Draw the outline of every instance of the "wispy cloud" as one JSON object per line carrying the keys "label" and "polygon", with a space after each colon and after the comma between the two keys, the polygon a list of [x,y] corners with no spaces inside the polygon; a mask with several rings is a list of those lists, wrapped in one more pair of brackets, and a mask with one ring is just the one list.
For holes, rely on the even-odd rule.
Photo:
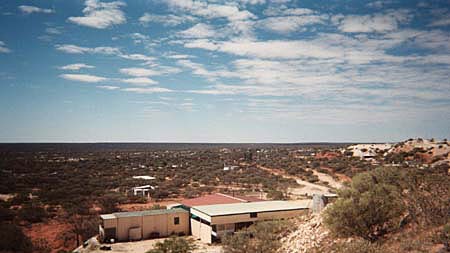
{"label": "wispy cloud", "polygon": [[158,87],[151,87],[147,88],[127,88],[121,89],[124,91],[138,93],[142,94],[146,94],[159,93],[172,92],[172,90],[166,88]]}
{"label": "wispy cloud", "polygon": [[6,47],[6,43],[5,43],[2,41],[0,41],[0,53],[10,53],[11,51],[10,49]]}
{"label": "wispy cloud", "polygon": [[166,26],[176,26],[184,23],[193,22],[194,22],[198,19],[194,17],[189,15],[175,15],[171,14],[165,15],[157,15],[148,13],[144,13],[139,19],[139,22],[144,25],[148,25],[148,23],[158,23],[162,24]]}
{"label": "wispy cloud", "polygon": [[85,3],[86,6],[83,10],[84,16],[78,17],[69,17],[68,21],[78,25],[85,26],[98,29],[104,29],[116,25],[122,24],[126,22],[126,18],[124,12],[119,8],[126,5],[125,3],[120,1],[106,2],[102,2],[95,0],[86,0]]}
{"label": "wispy cloud", "polygon": [[161,75],[161,73],[160,71],[144,68],[123,68],[119,70],[120,73],[132,76],[139,77],[144,77]]}
{"label": "wispy cloud", "polygon": [[106,46],[89,48],[91,47],[85,47],[69,44],[59,44],[54,47],[59,51],[72,54],[83,54],[88,53],[93,54],[114,55],[125,59],[139,61],[143,61],[148,62],[156,59],[153,57],[141,54],[127,54],[122,52],[119,48]]}
{"label": "wispy cloud", "polygon": [[246,10],[241,10],[235,5],[227,5],[223,4],[209,3],[206,1],[202,1],[184,0],[180,1],[176,0],[168,0],[168,5],[176,10],[185,11],[192,13],[192,15],[199,16],[206,18],[226,18],[231,21],[245,20],[247,19],[256,18],[256,16],[250,12]]}
{"label": "wispy cloud", "polygon": [[139,77],[135,78],[121,79],[123,80],[121,81],[129,84],[141,86],[152,85],[157,84],[158,82],[149,78],[145,77]]}
{"label": "wispy cloud", "polygon": [[93,75],[83,74],[61,74],[60,77],[67,80],[83,82],[94,83],[100,82],[108,80],[108,78]]}
{"label": "wispy cloud", "polygon": [[25,5],[22,5],[18,6],[19,10],[23,13],[26,14],[39,13],[43,13],[47,14],[54,13],[55,11],[51,9],[42,8],[34,6]]}
{"label": "wispy cloud", "polygon": [[105,85],[103,86],[95,86],[98,88],[108,90],[116,90],[121,88],[117,86],[113,86]]}
{"label": "wispy cloud", "polygon": [[408,22],[410,18],[409,12],[405,10],[398,11],[391,11],[387,13],[382,14],[364,15],[358,15],[336,16],[333,18],[339,23],[338,27],[341,31],[349,33],[370,33],[377,32],[379,33],[392,31],[398,28],[399,24]]}
{"label": "wispy cloud", "polygon": [[188,38],[202,38],[213,37],[217,36],[217,34],[213,27],[209,25],[202,23],[198,23],[192,27],[179,33],[182,36]]}
{"label": "wispy cloud", "polygon": [[74,63],[76,64],[71,64],[59,67],[58,68],[62,70],[79,70],[85,68],[90,69],[94,68],[94,66],[82,63]]}

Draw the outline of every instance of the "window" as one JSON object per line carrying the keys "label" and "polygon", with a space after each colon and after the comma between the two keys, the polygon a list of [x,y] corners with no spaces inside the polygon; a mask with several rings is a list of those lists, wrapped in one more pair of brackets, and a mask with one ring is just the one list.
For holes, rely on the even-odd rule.
{"label": "window", "polygon": [[254,213],[250,213],[250,218],[257,218],[257,214],[255,211]]}
{"label": "window", "polygon": [[177,225],[181,222],[180,221],[179,217],[174,217],[174,224]]}

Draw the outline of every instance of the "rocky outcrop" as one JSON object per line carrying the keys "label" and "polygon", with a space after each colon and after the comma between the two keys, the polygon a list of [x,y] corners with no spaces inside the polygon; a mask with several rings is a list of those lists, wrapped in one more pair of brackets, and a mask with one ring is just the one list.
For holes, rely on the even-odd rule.
{"label": "rocky outcrop", "polygon": [[283,245],[281,249],[280,248],[280,253],[303,253],[307,252],[312,249],[320,246],[322,242],[326,239],[329,234],[329,230],[324,227],[322,223],[322,218],[319,212],[318,214],[312,214],[301,221],[296,222],[294,231],[289,234],[281,240]]}

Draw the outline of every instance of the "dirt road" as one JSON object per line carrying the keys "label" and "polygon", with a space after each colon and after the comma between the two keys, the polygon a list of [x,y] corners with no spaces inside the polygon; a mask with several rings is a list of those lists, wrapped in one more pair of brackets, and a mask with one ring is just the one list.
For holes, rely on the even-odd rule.
{"label": "dirt road", "polygon": [[[289,188],[288,191],[294,197],[312,196],[314,194],[331,194],[331,188],[326,186],[316,184],[306,181],[294,176],[286,174],[284,171],[277,169],[270,168],[258,165],[257,166],[258,168],[264,170],[273,174],[281,176],[285,178],[295,179],[300,186],[301,187]],[[334,188],[341,188],[342,184],[336,181],[330,176],[324,173],[321,173],[313,170],[313,173],[318,176],[320,181],[324,182],[328,182],[329,185]]]}

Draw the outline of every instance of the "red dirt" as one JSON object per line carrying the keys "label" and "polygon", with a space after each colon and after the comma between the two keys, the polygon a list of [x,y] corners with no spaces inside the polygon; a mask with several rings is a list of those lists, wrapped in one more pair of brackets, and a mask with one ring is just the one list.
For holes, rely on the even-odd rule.
{"label": "red dirt", "polygon": [[59,250],[73,250],[76,246],[75,237],[64,245],[64,240],[62,235],[70,229],[70,225],[56,220],[49,220],[44,223],[36,223],[31,225],[31,227],[27,227],[23,229],[24,233],[33,241],[37,239],[45,239],[49,244],[52,249],[52,252],[56,252]]}
{"label": "red dirt", "polygon": [[320,159],[322,158],[331,159],[341,156],[341,154],[336,152],[325,151],[323,152],[317,153],[315,156],[315,158]]}

